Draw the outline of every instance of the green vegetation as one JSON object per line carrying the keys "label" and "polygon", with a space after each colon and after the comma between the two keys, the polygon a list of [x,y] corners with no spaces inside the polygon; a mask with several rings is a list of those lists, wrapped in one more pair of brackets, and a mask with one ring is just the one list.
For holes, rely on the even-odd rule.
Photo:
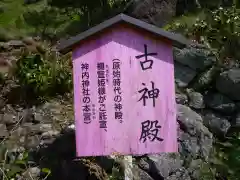
{"label": "green vegetation", "polygon": [[194,13],[190,13],[189,15],[184,15],[181,17],[179,17],[170,24],[166,25],[165,29],[170,30],[178,31],[193,39],[210,47],[215,53],[219,57],[219,61],[222,61],[227,58],[231,58],[240,59],[240,54],[237,50],[240,46],[239,37],[240,39],[240,10],[236,1],[232,6],[228,7],[221,7],[214,9],[202,9],[198,10]]}
{"label": "green vegetation", "polygon": [[41,1],[39,3],[27,5],[28,6],[24,5],[24,4],[23,0],[4,0],[0,2],[0,7],[2,7],[3,11],[4,12],[0,13],[0,27],[6,29],[10,30],[9,34],[10,33],[15,34],[23,36],[32,31],[30,27],[24,22],[23,18],[23,14],[28,11],[31,10],[39,10],[43,9],[47,2]]}
{"label": "green vegetation", "polygon": [[28,5],[24,4],[23,0],[4,0],[0,2],[0,9],[2,9],[2,13],[0,10],[0,39],[4,39],[3,34],[7,37],[6,39],[26,36],[28,35],[39,36],[45,39],[55,40],[65,36],[69,34],[75,34],[80,31],[84,30],[93,25],[105,19],[122,10],[128,1],[127,0],[111,1],[107,0],[103,1],[102,0],[82,1],[61,1],[54,0],[50,1],[44,0],[40,0],[39,2]]}
{"label": "green vegetation", "polygon": [[[75,0],[52,0],[46,1],[42,0],[36,3],[25,5],[23,0],[0,0],[0,41],[6,41],[12,39],[19,39],[28,36],[40,36],[42,40],[47,40],[50,44],[56,42],[59,38],[78,33],[123,10],[126,5],[129,1],[125,0],[85,0],[81,1]],[[240,60],[240,14],[239,1],[203,0],[199,0],[198,7],[185,9],[185,14],[175,17],[173,21],[165,26],[164,28],[168,30],[180,32],[193,39],[208,46],[215,54],[219,60],[217,66],[222,67],[227,59]],[[19,59],[14,69],[12,78],[21,86],[26,97],[31,97],[37,101],[46,99],[59,94],[63,94],[72,90],[72,78],[71,59],[69,55],[65,56],[61,56],[49,48],[48,46],[46,52],[41,53],[25,52],[21,52]],[[240,137],[236,132],[240,130],[236,130],[230,135],[223,140],[217,140],[215,147],[215,155],[208,164],[209,168],[203,169],[203,179],[213,179],[216,172],[221,172],[220,176],[226,177],[230,180],[235,180],[240,179]],[[25,164],[26,159],[25,154],[22,158],[12,160],[1,162],[1,166],[8,179],[15,177],[17,173],[26,169]],[[120,176],[118,169],[114,169],[110,179],[116,179]],[[47,169],[42,169],[47,175],[51,172]],[[8,155],[5,149],[4,156]]]}
{"label": "green vegetation", "polygon": [[34,97],[40,98],[49,97],[54,95],[66,93],[71,91],[72,85],[72,75],[71,77],[72,68],[71,70],[69,59],[61,57],[61,59],[56,52],[47,52],[45,55],[24,53],[18,61],[16,66],[15,75],[19,83],[25,91],[24,92],[28,94],[28,97],[31,93]]}

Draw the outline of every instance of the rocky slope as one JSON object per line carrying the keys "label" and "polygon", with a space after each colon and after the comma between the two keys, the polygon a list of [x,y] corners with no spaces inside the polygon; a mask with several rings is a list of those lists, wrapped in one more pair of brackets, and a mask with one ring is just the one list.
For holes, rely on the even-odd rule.
{"label": "rocky slope", "polygon": [[[133,172],[136,180],[186,180],[201,179],[201,174],[211,156],[213,144],[216,137],[222,138],[233,128],[240,128],[240,69],[237,63],[230,64],[224,68],[217,68],[215,65],[216,59],[207,48],[197,45],[193,45],[185,49],[174,49],[177,113],[177,119],[179,126],[178,132],[179,154],[164,154],[150,155],[139,157],[134,157],[134,165]],[[18,179],[34,179],[47,176],[40,170],[43,168],[51,169],[51,173],[47,179],[57,179],[61,180],[72,179],[108,179],[113,169],[116,165],[120,170],[122,166],[121,159],[113,159],[109,157],[105,157],[91,158],[76,160],[75,155],[74,122],[72,104],[72,98],[65,100],[61,100],[57,99],[36,107],[24,108],[17,107],[6,103],[5,101],[1,101],[0,128],[0,151],[5,152],[2,147],[7,147],[8,151],[8,158],[15,158],[23,155],[26,151],[29,152],[25,170],[21,172]],[[0,153],[0,161],[8,162],[4,153]],[[1,94],[7,93],[5,85],[2,89]],[[7,92],[11,92],[12,86],[8,87]]]}

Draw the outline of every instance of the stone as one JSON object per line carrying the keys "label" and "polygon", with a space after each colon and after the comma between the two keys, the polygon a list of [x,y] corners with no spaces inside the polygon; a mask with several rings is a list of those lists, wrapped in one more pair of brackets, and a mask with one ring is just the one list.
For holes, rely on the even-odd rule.
{"label": "stone", "polygon": [[8,132],[5,124],[0,124],[0,138],[4,138],[8,136],[10,134]]}
{"label": "stone", "polygon": [[182,93],[176,93],[175,97],[176,95],[176,103],[179,104],[183,104],[183,105],[188,103],[188,99],[187,95],[186,95]]}
{"label": "stone", "polygon": [[25,148],[20,146],[16,147],[18,148],[14,148],[8,151],[11,153],[18,153],[23,154],[25,152]]}
{"label": "stone", "polygon": [[236,109],[236,106],[234,102],[224,95],[223,95],[219,93],[208,93],[204,98],[206,104],[209,108],[213,109],[222,113],[228,114],[232,114]]}
{"label": "stone", "polygon": [[189,134],[182,131],[181,131],[179,139],[180,144],[179,145],[179,151],[183,157],[191,156],[195,158],[196,157],[201,153],[199,153],[200,151],[200,146],[198,142],[198,138],[196,137],[190,136]]}
{"label": "stone", "polygon": [[28,132],[26,128],[20,127],[19,127],[14,131],[13,131],[11,136],[15,137],[19,137],[18,138],[22,136],[26,136]]}
{"label": "stone", "polygon": [[169,176],[165,179],[167,180],[191,180],[191,177],[189,175],[187,170],[183,167],[177,170],[177,171],[173,173]]}
{"label": "stone", "polygon": [[226,95],[227,96],[231,99],[234,100],[240,100],[240,69],[232,69],[228,71],[226,71],[220,74],[216,81],[216,87],[219,92]]}
{"label": "stone", "polygon": [[144,170],[144,171],[148,171],[149,173],[151,166],[152,165],[147,162],[147,158],[141,158],[138,164],[140,168]]}
{"label": "stone", "polygon": [[31,109],[25,109],[20,113],[21,119],[22,117],[22,122],[33,122],[33,113]]}
{"label": "stone", "polygon": [[57,136],[61,133],[59,131],[55,131],[51,130],[52,131],[45,132],[43,133],[41,139],[49,139]]}
{"label": "stone", "polygon": [[[4,97],[7,101],[8,104],[14,104],[19,103],[20,99],[21,99],[20,96],[21,93],[18,92],[21,92],[21,88],[20,84],[17,84],[16,81],[12,80],[7,80],[6,84],[3,88],[1,92],[2,97]],[[11,74],[11,71],[10,72]]]}
{"label": "stone", "polygon": [[40,144],[41,146],[53,144],[55,140],[54,138],[49,138],[51,139],[47,139],[41,140]]}
{"label": "stone", "polygon": [[189,106],[194,108],[197,109],[201,109],[205,107],[203,95],[201,93],[197,92],[190,92],[188,93],[190,101],[189,104]]}
{"label": "stone", "polygon": [[132,6],[128,6],[127,11],[128,12],[133,16],[144,21],[154,24],[160,27],[161,27],[169,21],[175,14],[177,1],[175,0],[162,1],[150,0],[135,0],[130,2]]}
{"label": "stone", "polygon": [[133,180],[152,180],[154,179],[150,177],[152,176],[147,175],[149,174],[139,168],[135,165],[134,166],[132,171],[133,173]]}
{"label": "stone", "polygon": [[193,79],[196,75],[196,71],[192,70],[192,69],[177,62],[174,62],[174,66],[175,80],[176,84],[180,87],[184,87],[188,86],[188,85]]}
{"label": "stone", "polygon": [[24,178],[29,179],[38,179],[38,177],[39,177],[41,173],[41,169],[38,167],[34,167],[27,169],[27,171],[23,173]]}
{"label": "stone", "polygon": [[10,125],[14,124],[18,122],[17,119],[16,115],[8,113],[4,113],[2,119],[2,123],[4,123],[8,125]]}
{"label": "stone", "polygon": [[34,121],[39,122],[44,122],[44,118],[42,114],[37,112],[35,113],[34,114]]}
{"label": "stone", "polygon": [[8,44],[4,42],[0,42],[0,52],[3,52],[8,50],[9,48]]}
{"label": "stone", "polygon": [[191,47],[190,46],[182,49],[174,48],[173,51],[174,56],[174,60],[186,66],[187,66],[196,71],[202,71],[211,66],[216,59],[214,56],[210,55],[210,53],[208,50],[204,49]]}
{"label": "stone", "polygon": [[27,45],[31,45],[36,44],[36,41],[31,37],[24,37],[22,41],[24,42],[22,43],[25,43]]}
{"label": "stone", "polygon": [[15,48],[22,47],[26,46],[25,45],[21,40],[11,40],[7,42],[8,46],[11,46]]}
{"label": "stone", "polygon": [[187,106],[178,104],[177,107],[177,118],[179,125],[180,130],[179,131],[179,143],[180,153],[184,156],[198,157],[199,156],[205,159],[208,159],[211,148],[212,150],[213,137],[212,133],[203,125],[203,120],[201,116],[188,107]]}
{"label": "stone", "polygon": [[234,119],[232,123],[232,126],[236,128],[240,128],[240,113],[238,113]]}
{"label": "stone", "polygon": [[219,73],[219,68],[215,66],[210,67],[212,68],[207,69],[203,72],[199,74],[197,79],[195,79],[193,84],[193,88],[197,90],[201,90],[208,89],[208,88],[215,79],[215,78]]}
{"label": "stone", "polygon": [[0,97],[0,109],[2,109],[5,105],[5,99],[4,99]]}
{"label": "stone", "polygon": [[30,123],[26,123],[22,125],[24,126],[23,127],[27,129],[29,133],[33,135],[36,134],[41,134],[45,132],[48,132],[53,130],[53,128],[51,124],[36,124]]}
{"label": "stone", "polygon": [[209,132],[207,128],[204,125],[202,128],[203,130],[198,132],[196,136],[192,136],[188,134],[188,133],[181,130],[180,131],[179,140],[178,138],[179,146],[179,151],[182,157],[188,158],[186,157],[194,158],[201,157],[206,160],[208,159],[211,152],[213,142],[213,138],[211,133],[209,136],[208,132]]}
{"label": "stone", "polygon": [[203,122],[203,121],[202,117],[190,108],[189,107],[184,105],[178,104],[177,107],[177,117],[180,122],[185,122],[189,121],[196,122]]}
{"label": "stone", "polygon": [[27,137],[27,140],[25,142],[25,148],[28,149],[33,149],[37,148],[40,144],[40,137],[37,135],[33,135],[35,136],[31,136]]}
{"label": "stone", "polygon": [[209,112],[210,113],[207,113],[204,117],[204,123],[206,127],[208,127],[209,130],[216,135],[221,136],[225,136],[225,135],[228,131],[231,126],[230,122],[226,119],[223,117],[222,117],[219,115]]}
{"label": "stone", "polygon": [[148,155],[148,159],[146,161],[149,165],[149,169],[147,169],[147,172],[153,176],[151,177],[162,179],[160,178],[165,178],[167,177],[173,172],[180,168],[182,164],[181,163],[180,157],[179,154],[171,153],[160,153],[162,154],[154,155]]}
{"label": "stone", "polygon": [[201,173],[200,175],[201,168],[202,170],[202,165],[203,163],[201,159],[195,159],[191,161],[189,165],[188,172],[189,170],[189,173],[193,179],[200,179]]}

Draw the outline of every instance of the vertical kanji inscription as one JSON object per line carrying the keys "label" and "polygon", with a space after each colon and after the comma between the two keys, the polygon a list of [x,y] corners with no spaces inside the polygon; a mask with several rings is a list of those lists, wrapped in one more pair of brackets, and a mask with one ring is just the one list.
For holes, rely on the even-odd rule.
{"label": "vertical kanji inscription", "polygon": [[107,131],[107,114],[105,100],[106,102],[106,83],[105,68],[105,64],[104,62],[101,62],[97,63],[97,68],[98,86],[98,91],[97,89],[98,95],[99,111],[98,115],[99,123],[99,127],[104,130]]}
{"label": "vertical kanji inscription", "polygon": [[82,92],[83,96],[82,100],[83,106],[82,105],[83,117],[84,117],[83,119],[85,124],[90,124],[92,120],[91,115],[91,105],[90,90],[89,88],[90,84],[89,77],[90,75],[88,69],[89,71],[89,64],[87,63],[83,63],[81,64],[82,76]]}
{"label": "vertical kanji inscription", "polygon": [[[144,143],[148,140],[149,140],[152,142],[156,140],[160,142],[164,140],[158,136],[159,131],[161,127],[162,126],[158,125],[158,121],[157,120],[155,121],[146,120],[140,124],[142,128],[141,131],[140,141]],[[147,100],[152,100],[152,105],[154,109],[156,105],[156,100],[159,96],[160,91],[156,86],[155,88],[155,84],[152,80],[151,83],[151,87],[146,83],[142,83],[143,88],[139,90],[138,91],[139,94],[141,94],[141,96],[138,101],[139,102],[140,100],[143,104],[143,106],[147,106]],[[136,59],[139,59],[144,58],[144,61],[140,61],[140,64],[141,68],[144,72],[149,69],[152,69],[153,67],[153,60],[148,58],[150,57],[148,56],[157,56],[158,54],[154,52],[155,53],[149,53],[148,51],[148,47],[145,43],[144,45],[144,54],[136,56],[135,55]]]}
{"label": "vertical kanji inscription", "polygon": [[140,141],[144,143],[145,142],[148,140],[152,142],[157,141],[161,141],[159,142],[163,141],[163,139],[159,137],[159,132],[161,131],[159,131],[161,127],[162,126],[158,125],[158,121],[157,120],[155,121],[145,120],[147,121],[142,122],[141,125],[142,126],[141,133]]}
{"label": "vertical kanji inscription", "polygon": [[121,61],[118,59],[113,59],[112,70],[113,68],[113,84],[114,98],[114,110],[115,110],[114,114],[115,120],[118,120],[121,124],[123,121],[123,114],[122,110],[123,106],[122,105],[122,97],[121,80]]}
{"label": "vertical kanji inscription", "polygon": [[155,56],[159,54],[155,53],[148,53],[148,48],[146,44],[144,44],[144,54],[136,56],[135,55],[136,59],[140,59],[144,57],[144,61],[140,61],[140,64],[143,71],[150,69],[152,69],[153,64],[153,60],[148,58],[150,56]]}

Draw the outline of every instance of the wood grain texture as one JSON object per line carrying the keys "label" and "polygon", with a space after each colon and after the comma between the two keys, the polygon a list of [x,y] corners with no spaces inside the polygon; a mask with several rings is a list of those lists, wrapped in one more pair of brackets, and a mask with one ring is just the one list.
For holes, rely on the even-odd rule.
{"label": "wood grain texture", "polygon": [[[132,155],[151,154],[165,152],[177,152],[177,129],[175,99],[174,74],[174,68],[172,54],[172,44],[153,39],[146,34],[140,33],[133,29],[125,27],[120,27],[99,35],[96,39],[85,43],[78,47],[73,51],[74,100],[76,131],[76,136],[77,156],[95,156],[110,155],[114,153],[118,153],[126,155]],[[98,110],[100,106],[98,102],[98,89],[97,66],[98,62],[104,62],[109,68],[108,80],[106,83],[106,97],[107,121],[107,130],[100,129],[99,124]],[[84,123],[83,113],[82,72],[81,63],[89,63],[89,77],[90,83],[89,88],[90,92],[91,104],[96,105],[96,119],[92,119],[91,123],[87,124]],[[119,120],[115,120],[114,111],[114,96],[112,60],[118,58],[121,62],[121,89],[123,120],[121,124]],[[157,121],[161,128],[158,134],[164,141],[155,141],[151,142],[148,138],[144,143],[139,140],[141,135],[141,123],[147,120]],[[146,100],[146,106],[143,106],[142,101],[138,101],[142,95],[138,91],[144,88],[143,84],[144,82],[147,88],[151,88],[151,81],[155,83],[155,87],[160,90],[159,96],[156,100],[156,105],[154,109],[151,98]],[[153,60],[153,64],[152,69],[143,71],[139,63],[145,59],[137,59],[134,57],[144,53],[144,44],[147,45],[149,53],[158,53],[158,56],[151,56],[148,58]]]}

